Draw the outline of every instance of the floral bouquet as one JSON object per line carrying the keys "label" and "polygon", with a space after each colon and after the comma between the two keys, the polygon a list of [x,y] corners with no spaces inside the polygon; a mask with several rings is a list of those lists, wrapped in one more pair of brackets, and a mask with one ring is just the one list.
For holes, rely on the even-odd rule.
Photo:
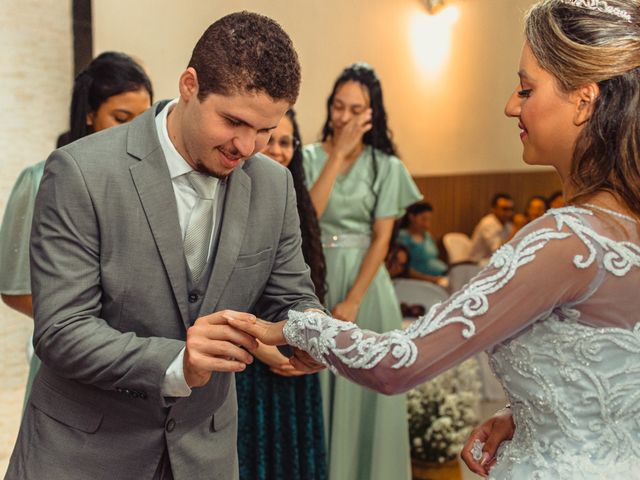
{"label": "floral bouquet", "polygon": [[412,458],[426,462],[443,463],[456,458],[472,430],[478,422],[477,410],[481,394],[481,386],[477,361],[473,357],[460,365],[450,369],[434,379],[411,390],[408,394],[408,415]]}

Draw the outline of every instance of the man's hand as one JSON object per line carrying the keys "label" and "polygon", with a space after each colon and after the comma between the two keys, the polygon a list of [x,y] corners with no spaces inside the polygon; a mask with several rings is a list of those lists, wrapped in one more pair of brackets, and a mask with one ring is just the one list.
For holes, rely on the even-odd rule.
{"label": "man's hand", "polygon": [[[489,471],[495,462],[495,454],[500,444],[505,441],[511,440],[515,431],[515,427],[512,417],[511,412],[508,407],[497,412],[489,419],[474,429],[464,445],[461,453],[461,457],[471,471],[484,477],[488,475]],[[476,441],[484,443],[482,450],[482,455],[480,459],[473,458],[472,450]]]}
{"label": "man's hand", "polygon": [[247,364],[252,363],[253,357],[245,350],[252,350],[257,348],[257,343],[253,337],[235,328],[229,324],[231,320],[245,321],[256,320],[252,314],[226,310],[201,317],[187,331],[187,335],[183,366],[185,379],[190,388],[202,386],[208,382],[213,372],[238,372],[244,370]]}

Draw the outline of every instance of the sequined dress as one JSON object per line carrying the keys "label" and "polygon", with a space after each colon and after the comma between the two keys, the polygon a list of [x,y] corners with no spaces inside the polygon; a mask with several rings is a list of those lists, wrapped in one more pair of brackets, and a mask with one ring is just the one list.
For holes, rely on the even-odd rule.
{"label": "sequined dress", "polygon": [[640,227],[634,219],[597,207],[568,207],[552,210],[527,226],[494,254],[488,266],[450,299],[435,306],[409,329],[376,334],[319,314],[291,314],[284,333],[290,343],[306,350],[337,372],[358,383],[386,393],[401,392],[434,376],[482,350],[487,350],[493,368],[511,401],[516,431],[514,438],[502,445],[489,478],[494,480],[513,479],[640,479]]}

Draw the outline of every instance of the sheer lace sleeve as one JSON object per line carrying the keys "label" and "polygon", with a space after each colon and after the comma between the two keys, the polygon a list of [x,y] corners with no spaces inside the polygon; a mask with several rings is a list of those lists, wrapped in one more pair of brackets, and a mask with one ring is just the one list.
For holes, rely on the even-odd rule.
{"label": "sheer lace sleeve", "polygon": [[590,296],[602,280],[603,272],[623,277],[640,257],[640,251],[635,244],[613,241],[596,233],[588,224],[591,211],[568,207],[548,214],[523,228],[513,240],[499,249],[493,256],[488,266],[464,287],[445,302],[438,304],[406,330],[397,330],[381,334],[360,329],[356,325],[336,320],[321,314],[291,312],[284,331],[289,343],[310,353],[334,371],[360,384],[385,393],[401,392],[429,379],[478,352],[487,349],[514,336],[538,320],[554,312],[561,314]]}

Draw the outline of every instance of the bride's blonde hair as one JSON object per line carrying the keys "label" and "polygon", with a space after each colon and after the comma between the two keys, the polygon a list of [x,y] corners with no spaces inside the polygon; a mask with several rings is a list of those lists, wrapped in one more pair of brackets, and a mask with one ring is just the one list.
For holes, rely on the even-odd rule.
{"label": "bride's blonde hair", "polygon": [[636,0],[607,0],[606,4],[629,14],[630,20],[605,12],[598,8],[579,6],[580,2],[570,2],[559,0],[543,0],[532,7],[525,17],[525,35],[532,51],[542,68],[554,76],[561,90],[569,92],[595,81],[600,89],[592,116],[578,138],[572,161],[570,179],[574,190],[570,201],[586,200],[597,191],[610,191],[640,218],[640,2]]}

